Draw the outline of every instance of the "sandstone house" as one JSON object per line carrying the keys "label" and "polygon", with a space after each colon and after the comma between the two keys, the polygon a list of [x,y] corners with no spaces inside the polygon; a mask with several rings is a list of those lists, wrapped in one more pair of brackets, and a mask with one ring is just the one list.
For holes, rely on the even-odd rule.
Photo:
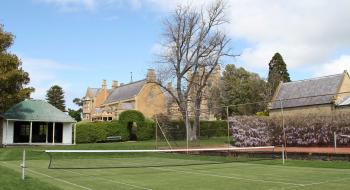
{"label": "sandstone house", "polygon": [[339,74],[304,80],[295,81],[286,83],[280,83],[273,97],[272,102],[270,105],[270,116],[280,115],[283,107],[283,115],[297,115],[295,114],[303,115],[311,114],[324,115],[328,115],[336,113],[350,113],[350,78],[348,72],[344,71],[343,73]]}
{"label": "sandstone house", "polygon": [[119,85],[117,81],[113,81],[111,89],[108,89],[105,80],[103,80],[101,88],[88,88],[85,95],[84,99],[83,108],[83,120],[98,121],[106,121],[111,120],[118,117],[120,113],[126,110],[137,110],[143,113],[147,117],[151,117],[156,114],[165,112],[166,98],[162,90],[159,86],[151,82],[154,82],[156,78],[154,70],[150,69],[148,71],[146,79],[133,82],[127,84],[123,84]]}
{"label": "sandstone house", "polygon": [[[83,99],[83,120],[94,121],[109,121],[117,118],[120,113],[126,110],[136,110],[142,112],[147,118],[151,118],[157,114],[164,114],[173,119],[177,119],[181,117],[178,106],[169,93],[168,93],[158,85],[153,82],[156,80],[156,75],[154,69],[149,69],[145,79],[137,81],[119,85],[117,81],[112,81],[112,85],[111,88],[107,88],[106,80],[103,80],[101,88],[87,88],[86,93]],[[204,96],[208,96],[210,87],[219,85],[221,75],[220,72],[220,68],[218,68],[209,79],[208,86],[205,90]],[[214,119],[213,113],[208,108],[208,99],[203,97],[201,119],[204,120]],[[191,118],[193,115],[193,108],[189,104],[189,109],[188,113]],[[169,82],[167,89],[173,90],[172,84]],[[192,91],[192,96],[195,94]]]}

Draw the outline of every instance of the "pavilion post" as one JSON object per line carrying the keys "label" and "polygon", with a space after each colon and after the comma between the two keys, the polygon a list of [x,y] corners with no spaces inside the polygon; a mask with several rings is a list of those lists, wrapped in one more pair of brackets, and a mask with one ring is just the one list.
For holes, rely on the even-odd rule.
{"label": "pavilion post", "polygon": [[74,145],[76,145],[76,123],[74,123]]}
{"label": "pavilion post", "polygon": [[8,133],[7,135],[8,131],[8,121],[6,118],[6,125],[5,138],[5,143],[3,144],[7,145],[8,139],[7,140],[8,136]]}
{"label": "pavilion post", "polygon": [[32,120],[30,123],[30,129],[29,140],[29,144],[33,143],[32,142]]}
{"label": "pavilion post", "polygon": [[55,144],[55,122],[53,122],[53,126],[52,137],[52,144]]}
{"label": "pavilion post", "polygon": [[46,134],[46,145],[48,142],[48,132],[49,128],[48,130],[49,126],[49,123],[46,123],[46,132],[45,130]]}

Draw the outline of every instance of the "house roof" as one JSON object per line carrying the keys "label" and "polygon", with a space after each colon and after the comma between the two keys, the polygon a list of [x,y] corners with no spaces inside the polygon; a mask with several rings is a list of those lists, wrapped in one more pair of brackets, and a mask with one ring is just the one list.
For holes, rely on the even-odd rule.
{"label": "house roof", "polygon": [[10,120],[31,121],[54,122],[72,123],[76,122],[73,118],[63,112],[45,101],[41,100],[35,100],[27,99],[15,105],[1,115],[2,118]]}
{"label": "house roof", "polygon": [[144,80],[139,80],[141,81],[138,81],[127,84],[120,86],[115,89],[112,89],[109,95],[104,103],[105,104],[116,102],[133,98],[134,97],[138,94],[146,83],[148,81]]}
{"label": "house roof", "polygon": [[336,93],[344,75],[344,73],[340,74],[322,77],[310,79],[291,82],[285,83],[283,82],[275,96],[274,101],[278,101],[272,103],[271,109],[280,109],[282,104],[277,100],[283,100],[283,107],[286,108],[314,105],[327,104],[332,103],[333,97]]}

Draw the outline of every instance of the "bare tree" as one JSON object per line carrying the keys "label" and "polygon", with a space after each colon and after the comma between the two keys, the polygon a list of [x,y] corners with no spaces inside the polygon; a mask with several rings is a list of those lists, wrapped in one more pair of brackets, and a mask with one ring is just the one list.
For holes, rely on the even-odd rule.
{"label": "bare tree", "polygon": [[[164,40],[162,44],[163,52],[158,55],[158,78],[157,83],[169,93],[177,104],[181,113],[182,118],[186,123],[190,140],[195,140],[201,112],[201,106],[205,89],[209,78],[221,62],[221,59],[225,56],[234,56],[229,53],[230,49],[228,46],[230,40],[220,29],[223,24],[227,22],[224,14],[226,5],[223,0],[218,0],[207,8],[195,9],[189,6],[179,6],[170,18],[166,19],[164,25]],[[194,122],[192,127],[188,121],[188,111],[191,107],[194,112]],[[175,82],[175,89],[171,90],[167,87],[168,82]]]}

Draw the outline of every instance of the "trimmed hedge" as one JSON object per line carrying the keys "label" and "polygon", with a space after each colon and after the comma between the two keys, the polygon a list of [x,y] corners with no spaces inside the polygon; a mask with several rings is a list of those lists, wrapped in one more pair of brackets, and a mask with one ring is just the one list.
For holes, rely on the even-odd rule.
{"label": "trimmed hedge", "polygon": [[[209,138],[214,137],[227,136],[227,130],[228,126],[226,121],[200,121],[200,127],[198,131],[198,133],[200,133],[198,137],[201,138]],[[181,121],[177,121],[171,120],[173,121],[167,121],[164,123],[162,128],[167,135],[167,138],[169,138],[169,140],[184,140],[186,137],[186,129],[185,122]],[[160,131],[158,131],[159,135],[163,136],[162,135]],[[191,125],[193,125],[193,121],[190,121]]]}
{"label": "trimmed hedge", "polygon": [[81,122],[77,123],[77,128],[76,139],[77,143],[90,143],[101,142],[105,142],[108,136],[121,136],[123,141],[124,140],[128,140],[129,138],[129,134],[126,128],[123,128],[121,124],[117,121],[114,121],[110,122]]}
{"label": "trimmed hedge", "polygon": [[127,110],[120,114],[119,120],[115,120],[111,122],[81,122],[77,123],[77,132],[76,137],[77,143],[86,143],[105,142],[108,136],[121,136],[123,141],[129,140],[130,138],[128,127],[129,122],[136,122],[137,126],[137,140],[147,140],[155,138],[155,123],[153,120],[145,119],[144,115],[140,112],[132,110]]}

